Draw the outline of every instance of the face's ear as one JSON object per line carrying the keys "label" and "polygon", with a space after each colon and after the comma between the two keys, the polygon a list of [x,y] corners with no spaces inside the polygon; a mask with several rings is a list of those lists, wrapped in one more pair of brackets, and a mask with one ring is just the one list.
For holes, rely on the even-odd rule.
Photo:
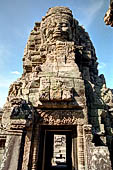
{"label": "face's ear", "polygon": [[69,40],[72,40],[72,33],[70,33],[69,36]]}

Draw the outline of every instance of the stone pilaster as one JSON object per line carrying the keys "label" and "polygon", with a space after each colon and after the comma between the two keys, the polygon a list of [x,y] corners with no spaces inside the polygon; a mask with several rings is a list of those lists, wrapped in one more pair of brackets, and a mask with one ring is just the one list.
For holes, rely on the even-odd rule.
{"label": "stone pilaster", "polygon": [[38,164],[38,159],[39,145],[39,135],[40,131],[39,126],[38,124],[35,129],[34,137],[33,144],[32,158],[32,163],[31,161],[32,166],[31,164],[31,170],[35,170],[39,168],[37,167],[41,166]]}
{"label": "stone pilaster", "polygon": [[80,125],[80,123],[77,127],[77,146],[78,152],[77,150],[78,154],[78,170],[85,170],[84,164],[85,166],[84,157],[84,146],[83,133],[83,125]]}
{"label": "stone pilaster", "polygon": [[29,166],[28,168],[29,164],[29,162],[31,149],[32,135],[32,131],[30,130],[31,131],[27,131],[27,133],[25,139],[24,151],[23,160],[22,166],[22,170],[28,170]]}

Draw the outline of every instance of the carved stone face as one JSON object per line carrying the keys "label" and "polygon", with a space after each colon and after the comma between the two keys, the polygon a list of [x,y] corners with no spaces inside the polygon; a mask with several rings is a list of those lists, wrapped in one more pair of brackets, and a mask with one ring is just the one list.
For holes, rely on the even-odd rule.
{"label": "carved stone face", "polygon": [[67,16],[67,18],[63,18],[62,16],[60,17],[59,15],[58,19],[56,16],[54,17],[49,18],[46,24],[47,28],[46,26],[45,33],[46,39],[53,40],[51,39],[61,40],[59,39],[63,40],[61,39],[66,40],[71,40],[72,38],[72,33],[71,24],[68,18]]}
{"label": "carved stone face", "polygon": [[53,37],[56,38],[61,37],[65,39],[69,39],[69,34],[71,33],[71,29],[70,24],[68,20],[63,20],[65,21],[57,21],[55,22],[54,20],[55,27],[53,33]]}

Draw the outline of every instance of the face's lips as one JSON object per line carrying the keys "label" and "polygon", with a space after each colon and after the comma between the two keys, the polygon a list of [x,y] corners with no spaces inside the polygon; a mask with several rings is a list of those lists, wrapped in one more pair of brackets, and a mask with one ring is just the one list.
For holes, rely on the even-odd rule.
{"label": "face's lips", "polygon": [[61,34],[61,31],[56,31],[53,33],[57,34]]}
{"label": "face's lips", "polygon": [[55,31],[54,34],[54,36],[61,36],[61,31]]}

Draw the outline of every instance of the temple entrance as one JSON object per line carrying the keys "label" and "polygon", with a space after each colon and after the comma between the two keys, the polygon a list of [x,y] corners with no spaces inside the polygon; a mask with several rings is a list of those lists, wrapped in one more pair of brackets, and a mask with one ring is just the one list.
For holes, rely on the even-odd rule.
{"label": "temple entrance", "polygon": [[76,158],[75,146],[76,144],[75,139],[73,133],[74,132],[70,129],[63,130],[61,129],[56,129],[58,130],[52,129],[46,129],[43,131],[44,133],[41,143],[41,148],[44,147],[41,150],[40,155],[42,155],[41,159],[40,159],[42,166],[43,167],[39,169],[41,170],[75,170]]}

